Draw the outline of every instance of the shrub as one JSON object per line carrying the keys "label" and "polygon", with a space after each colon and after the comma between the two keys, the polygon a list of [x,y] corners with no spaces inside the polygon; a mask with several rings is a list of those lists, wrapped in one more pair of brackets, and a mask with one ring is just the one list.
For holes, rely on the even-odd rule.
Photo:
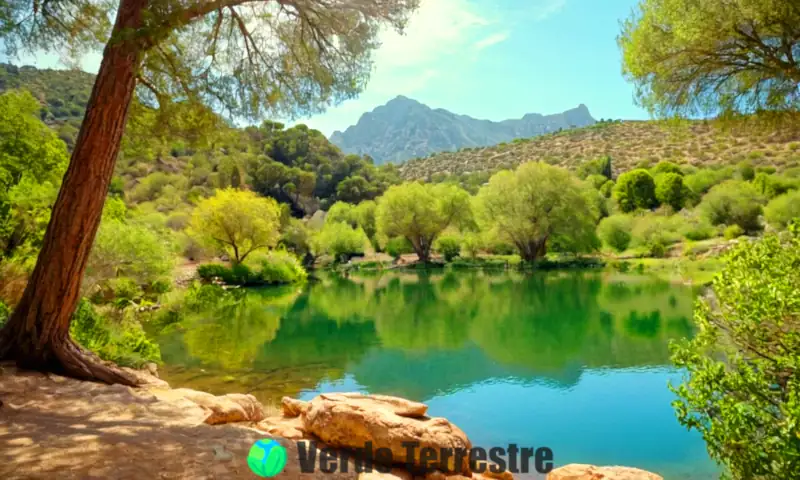
{"label": "shrub", "polygon": [[692,340],[683,340],[672,346],[673,363],[688,373],[683,384],[670,387],[679,397],[673,404],[680,423],[702,434],[711,457],[721,463],[733,478],[787,479],[800,477],[800,444],[796,437],[800,391],[797,373],[800,369],[800,336],[797,329],[800,324],[800,268],[800,238],[796,230],[786,238],[772,234],[754,242],[742,242],[726,256],[726,266],[712,281],[713,297],[699,302],[693,313],[699,332]]}
{"label": "shrub", "polygon": [[797,189],[800,184],[796,179],[783,176],[770,175],[765,173],[760,173],[755,176],[753,183],[757,190],[768,199],[774,198],[790,191]]}
{"label": "shrub", "polygon": [[288,252],[281,250],[276,250],[265,255],[257,261],[260,269],[256,275],[259,282],[263,284],[285,284],[302,282],[306,280],[307,274],[297,257]]}
{"label": "shrub", "polygon": [[204,264],[197,267],[197,273],[200,278],[207,281],[212,281],[215,277],[222,278],[228,275],[229,268],[224,265],[220,264]]}
{"label": "shrub", "polygon": [[656,204],[654,180],[650,173],[643,169],[636,169],[620,175],[614,188],[613,194],[620,208],[624,212],[630,212],[640,208],[648,209],[653,208]]}
{"label": "shrub", "polygon": [[775,198],[768,203],[764,210],[764,215],[768,223],[781,228],[785,228],[790,224],[792,220],[800,218],[800,191],[796,191],[781,195]]}
{"label": "shrub", "polygon": [[462,252],[466,253],[469,258],[475,259],[479,253],[484,247],[484,242],[480,235],[476,233],[468,233],[462,238],[461,249]]}
{"label": "shrub", "polygon": [[759,217],[762,211],[763,198],[751,183],[740,181],[730,180],[712,188],[699,205],[699,209],[712,225],[738,225],[746,232],[752,232],[760,230]]}
{"label": "shrub", "polygon": [[665,173],[656,177],[656,197],[659,203],[663,205],[670,205],[676,212],[682,209],[686,200],[687,194],[687,190],[684,185],[682,175],[675,173]]}
{"label": "shrub", "polygon": [[682,176],[683,172],[680,166],[672,162],[668,161],[661,161],[655,166],[651,170],[654,177],[662,174],[666,174],[670,173],[675,174]]}
{"label": "shrub", "polygon": [[621,252],[627,249],[630,244],[632,236],[631,232],[633,225],[633,218],[627,215],[614,215],[605,218],[598,224],[597,231],[597,235],[603,243],[616,251]]}
{"label": "shrub", "polygon": [[149,341],[141,327],[137,322],[124,319],[120,322],[116,322],[98,313],[89,301],[83,299],[79,303],[70,323],[70,333],[73,339],[81,345],[97,354],[101,358],[125,366],[138,367],[148,362],[160,362],[160,351],[158,345]]}
{"label": "shrub", "polygon": [[603,175],[596,174],[592,174],[586,178],[586,182],[590,184],[594,189],[600,190],[604,184],[610,181],[608,178]]}
{"label": "shrub", "polygon": [[660,257],[664,255],[666,246],[670,245],[680,240],[680,235],[678,234],[680,219],[678,216],[668,217],[651,214],[638,217],[634,220],[634,224],[632,232],[632,246],[639,248],[643,248],[650,256]]}
{"label": "shrub", "polygon": [[600,188],[599,190],[602,195],[606,198],[610,198],[612,195],[613,189],[616,183],[612,180],[607,180]]}
{"label": "shrub", "polygon": [[459,255],[461,247],[461,239],[458,235],[451,234],[447,235],[443,235],[436,240],[435,249],[441,254],[442,254],[446,262],[450,262]]}
{"label": "shrub", "polygon": [[9,317],[11,312],[9,308],[5,303],[0,300],[0,327],[2,327],[7,321]]}
{"label": "shrub", "polygon": [[750,161],[742,161],[737,166],[738,174],[739,178],[745,181],[750,181],[754,179],[755,175],[755,170],[752,165]]}
{"label": "shrub", "polygon": [[396,259],[405,254],[409,254],[414,252],[413,246],[411,244],[406,238],[402,237],[392,237],[386,244],[385,249],[386,253]]}
{"label": "shrub", "polygon": [[684,184],[699,198],[706,193],[713,187],[732,177],[733,173],[731,169],[721,169],[717,170],[707,169],[703,169],[684,177]]}
{"label": "shrub", "polygon": [[734,224],[729,226],[724,229],[723,235],[726,240],[731,240],[737,238],[741,236],[745,233],[742,227],[738,225]]}
{"label": "shrub", "polygon": [[716,234],[716,230],[704,217],[694,214],[685,218],[679,231],[682,236],[691,241],[699,241],[708,239],[714,237]]}
{"label": "shrub", "polygon": [[353,256],[363,255],[365,251],[365,247],[369,244],[369,240],[361,227],[353,227],[343,222],[326,222],[319,234],[314,240],[314,245],[313,250],[316,255],[328,254],[332,256],[336,262],[346,262]]}

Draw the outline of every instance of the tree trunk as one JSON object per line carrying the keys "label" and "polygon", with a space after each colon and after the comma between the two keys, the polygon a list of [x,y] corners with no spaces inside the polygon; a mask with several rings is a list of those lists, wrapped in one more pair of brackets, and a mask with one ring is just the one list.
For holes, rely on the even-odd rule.
{"label": "tree trunk", "polygon": [[104,54],[72,156],[53,210],[36,265],[21,299],[8,323],[0,333],[0,358],[14,359],[20,367],[56,372],[83,379],[132,385],[137,383],[133,376],[116,367],[105,363],[73,342],[69,336],[70,319],[78,302],[83,275],[100,220],[136,83],[136,78],[143,51],[142,40],[130,35],[121,38],[120,32],[135,30],[142,26],[143,12],[150,0],[121,0],[111,38],[104,50]]}
{"label": "tree trunk", "polygon": [[533,262],[545,256],[547,249],[546,250],[547,237],[538,239],[529,241],[529,242],[516,245],[520,251],[520,255],[525,262]]}

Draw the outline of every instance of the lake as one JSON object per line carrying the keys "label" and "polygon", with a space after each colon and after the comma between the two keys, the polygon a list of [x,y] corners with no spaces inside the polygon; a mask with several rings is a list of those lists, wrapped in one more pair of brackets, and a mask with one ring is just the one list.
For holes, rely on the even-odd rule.
{"label": "lake", "polygon": [[692,310],[696,291],[645,276],[589,272],[523,273],[512,272],[444,271],[433,273],[389,273],[341,277],[329,274],[307,286],[234,291],[226,299],[183,313],[181,322],[166,327],[157,337],[162,350],[162,377],[174,386],[186,386],[216,393],[250,392],[265,403],[277,403],[284,394],[308,400],[320,392],[357,391],[396,395],[427,403],[431,415],[447,417],[466,432],[476,446],[550,447],[558,464],[581,463],[634,466],[656,472],[668,479],[717,479],[717,468],[708,458],[702,438],[679,425],[670,403],[674,397],[666,385],[680,380],[682,374],[670,366],[669,340],[693,335]]}

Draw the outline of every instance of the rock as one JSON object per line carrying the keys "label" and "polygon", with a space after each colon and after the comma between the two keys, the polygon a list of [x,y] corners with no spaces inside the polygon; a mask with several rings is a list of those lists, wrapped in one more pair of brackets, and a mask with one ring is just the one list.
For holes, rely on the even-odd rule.
{"label": "rock", "polygon": [[480,475],[486,478],[498,480],[514,480],[514,477],[512,473],[508,471],[504,471],[497,473],[491,471],[491,466],[495,464],[492,462],[486,462],[487,464],[486,469],[485,467]]}
{"label": "rock", "polygon": [[412,480],[413,476],[408,472],[402,469],[395,468],[388,473],[373,472],[367,473],[362,473],[358,475],[358,480]]}
{"label": "rock", "polygon": [[308,408],[308,402],[306,402],[288,397],[283,397],[281,401],[281,407],[283,415],[287,417],[297,417],[304,411]]}
{"label": "rock", "polygon": [[207,424],[213,425],[229,423],[250,421],[257,422],[263,420],[265,416],[262,405],[252,395],[244,394],[230,394],[219,396],[215,396],[208,393],[185,389],[175,389],[187,399],[195,403],[209,414],[203,421]]}
{"label": "rock", "polygon": [[[412,442],[416,445],[412,461],[414,466],[421,466],[420,451],[424,448],[433,448],[437,453],[444,449],[463,449],[467,452],[472,446],[465,433],[444,418],[430,418],[425,416],[427,405],[394,397],[350,393],[346,394],[325,394],[317,396],[308,403],[308,408],[302,412],[301,416],[306,432],[314,435],[330,446],[341,448],[363,448],[370,441],[373,449],[386,448],[390,450],[395,463],[407,462],[407,450],[403,443]],[[447,472],[471,475],[467,457],[457,466],[454,458],[450,457],[444,462],[437,460],[426,465]]]}
{"label": "rock", "polygon": [[291,440],[299,440],[307,437],[304,425],[300,417],[269,417],[258,423],[256,428],[269,434]]}
{"label": "rock", "polygon": [[550,472],[547,476],[547,480],[663,480],[663,477],[656,474],[635,468],[615,466],[611,467],[600,467],[591,465],[579,464],[571,464],[556,469]]}

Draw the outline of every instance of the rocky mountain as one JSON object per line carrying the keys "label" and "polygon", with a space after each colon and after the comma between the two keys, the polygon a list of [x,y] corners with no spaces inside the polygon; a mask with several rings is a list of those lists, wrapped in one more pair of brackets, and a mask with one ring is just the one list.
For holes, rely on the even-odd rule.
{"label": "rocky mountain", "polygon": [[511,141],[517,138],[528,138],[572,128],[592,125],[596,122],[586,106],[582,104],[575,108],[554,115],[528,114],[520,119],[511,119],[498,122],[476,119],[466,115],[459,115],[443,109],[434,109],[407,97],[399,96],[386,104],[362,115],[357,124],[348,128],[343,132],[335,131],[329,139],[345,152],[371,156],[377,164],[392,162],[398,163],[409,159],[428,156],[433,153],[458,150],[463,148],[487,146]]}

